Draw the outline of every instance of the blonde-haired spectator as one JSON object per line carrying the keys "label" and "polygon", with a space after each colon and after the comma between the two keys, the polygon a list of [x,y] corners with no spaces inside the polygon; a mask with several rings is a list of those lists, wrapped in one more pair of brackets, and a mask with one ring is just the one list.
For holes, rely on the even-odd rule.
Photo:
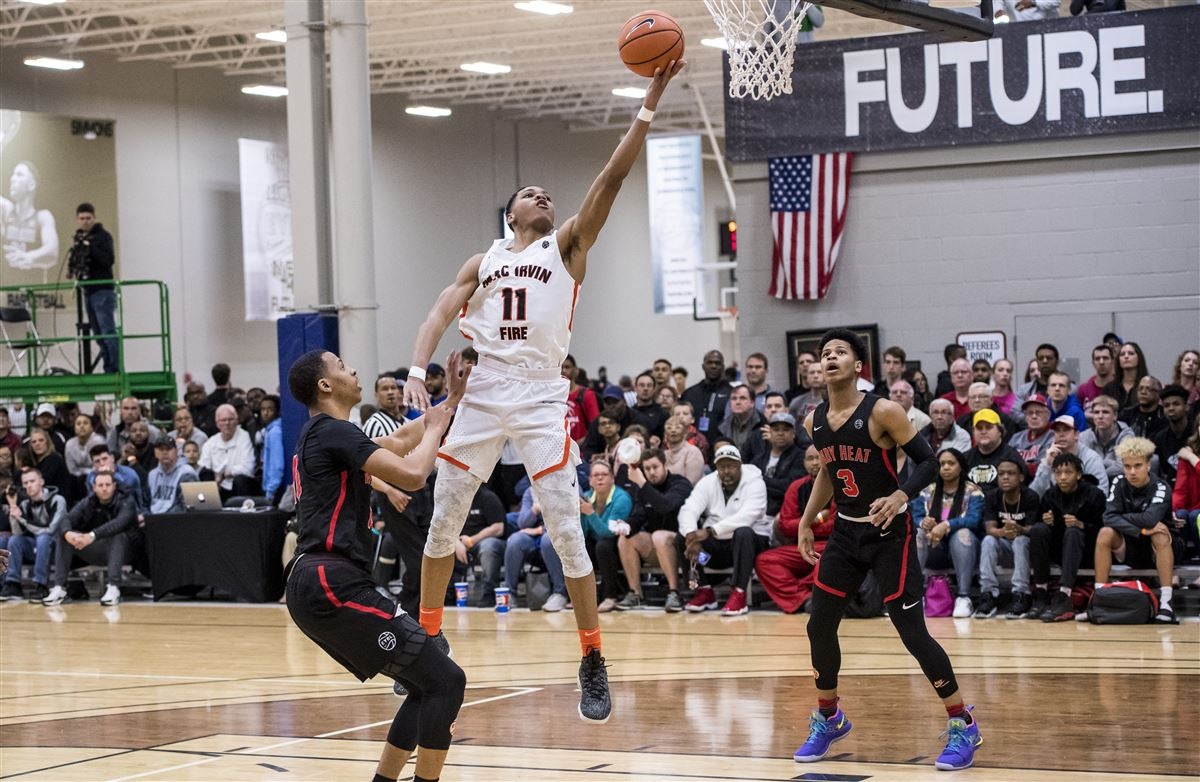
{"label": "blonde-haired spectator", "polygon": [[1105,469],[1110,481],[1123,473],[1123,465],[1115,449],[1122,442],[1134,436],[1129,425],[1118,420],[1119,405],[1116,399],[1107,395],[1101,395],[1091,400],[1092,427],[1079,435],[1079,446],[1092,451],[1101,456]]}
{"label": "blonde-haired spectator", "polygon": [[1095,551],[1095,577],[1097,586],[1109,582],[1113,559],[1134,568],[1156,567],[1161,591],[1156,623],[1175,624],[1177,620],[1171,607],[1174,563],[1182,542],[1171,532],[1171,490],[1164,481],[1151,476],[1151,459],[1156,448],[1151,441],[1142,437],[1129,437],[1114,449],[1123,464],[1123,475],[1116,478],[1110,489],[1104,515],[1104,527],[1098,535]]}

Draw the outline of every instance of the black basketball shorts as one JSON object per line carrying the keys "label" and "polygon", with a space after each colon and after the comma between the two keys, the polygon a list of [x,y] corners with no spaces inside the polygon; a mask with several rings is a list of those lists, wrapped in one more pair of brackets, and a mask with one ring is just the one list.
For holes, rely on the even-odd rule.
{"label": "black basketball shorts", "polygon": [[363,569],[344,557],[326,555],[306,554],[295,562],[287,583],[287,606],[292,619],[301,630],[335,660],[362,681],[372,678],[391,662],[402,668],[412,664],[427,639],[426,633],[412,617],[402,612],[397,616],[397,604],[377,592],[374,583]]}
{"label": "black basketball shorts", "polygon": [[913,522],[910,515],[906,513],[896,517],[886,530],[865,522],[852,522],[838,516],[834,529],[819,560],[815,573],[815,584],[822,590],[839,597],[854,597],[869,572],[873,571],[886,603],[895,600],[916,601],[924,596],[924,579],[917,556]]}

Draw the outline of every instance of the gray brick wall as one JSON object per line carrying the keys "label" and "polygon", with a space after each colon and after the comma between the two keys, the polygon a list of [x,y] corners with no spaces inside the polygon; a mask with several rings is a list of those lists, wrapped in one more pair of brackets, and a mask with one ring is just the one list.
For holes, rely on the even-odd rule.
{"label": "gray brick wall", "polygon": [[1090,349],[1109,328],[1143,345],[1154,373],[1167,376],[1178,352],[1200,344],[1200,145],[1194,135],[1131,136],[933,152],[859,155],[854,165],[846,231],[830,294],[821,302],[783,302],[769,297],[771,234],[765,164],[740,165],[735,170],[739,231],[740,352],[765,351],[771,360],[771,382],[778,387],[787,379],[785,331],[878,322],[882,346],[899,344],[930,373],[942,370],[941,348],[961,331],[1003,330],[1008,336],[1009,356],[1026,363],[1039,341],[1052,341],[1090,377]]}

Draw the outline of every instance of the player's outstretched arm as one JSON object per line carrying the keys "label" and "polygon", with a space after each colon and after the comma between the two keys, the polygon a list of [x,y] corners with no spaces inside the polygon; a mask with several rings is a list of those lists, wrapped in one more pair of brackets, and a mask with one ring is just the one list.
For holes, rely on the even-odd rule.
{"label": "player's outstretched arm", "polygon": [[423,437],[424,433],[424,418],[420,417],[399,428],[389,435],[373,438],[376,444],[393,452],[402,457],[418,445]]}
{"label": "player's outstretched arm", "polygon": [[[410,368],[416,367],[423,371],[445,331],[466,305],[478,286],[478,274],[484,254],[475,254],[461,267],[454,281],[441,292],[418,331]],[[424,412],[429,406],[429,396],[422,377],[415,377],[410,374],[403,391],[403,403],[410,408]]]}
{"label": "player's outstretched arm", "polygon": [[[567,220],[559,231],[559,249],[573,278],[582,283],[586,270],[586,255],[605,223],[622,184],[640,153],[650,126],[649,120],[635,119],[630,129],[622,139],[607,164],[591,186],[581,206],[579,213]],[[654,112],[667,85],[686,66],[686,61],[670,61],[666,69],[657,69],[649,84],[643,103],[643,109]]]}
{"label": "player's outstretched arm", "polygon": [[424,487],[427,479],[433,469],[439,445],[451,422],[453,411],[444,402],[428,409],[424,417],[424,429],[420,442],[402,457],[386,447],[382,447],[372,453],[363,465],[365,472],[407,492],[414,492]]}
{"label": "player's outstretched arm", "polygon": [[[424,415],[404,426],[398,428],[391,434],[373,439],[375,443],[401,457],[405,456],[422,442],[425,432],[425,419]],[[452,411],[461,400],[471,370],[470,366],[463,363],[460,351],[451,351],[446,362],[447,398],[441,403]]]}
{"label": "player's outstretched arm", "polygon": [[869,510],[872,523],[886,529],[895,517],[905,509],[912,498],[916,496],[932,481],[937,469],[937,461],[928,443],[917,435],[903,408],[898,404],[889,400],[879,400],[872,411],[872,421],[882,430],[883,434],[903,449],[911,462],[912,468],[909,478],[904,485],[890,495],[873,500]]}

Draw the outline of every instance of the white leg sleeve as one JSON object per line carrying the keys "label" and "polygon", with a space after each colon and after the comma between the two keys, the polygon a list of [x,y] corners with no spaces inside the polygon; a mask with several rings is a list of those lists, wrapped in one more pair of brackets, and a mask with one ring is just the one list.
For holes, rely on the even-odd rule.
{"label": "white leg sleeve", "polygon": [[592,564],[587,553],[580,518],[578,489],[575,470],[569,465],[542,477],[532,484],[534,495],[541,509],[551,542],[561,561],[564,575],[570,578],[582,578],[592,572]]}
{"label": "white leg sleeve", "polygon": [[456,544],[469,512],[473,499],[482,481],[472,474],[448,462],[439,465],[434,492],[434,509],[424,554],[432,558],[441,558],[454,554]]}

